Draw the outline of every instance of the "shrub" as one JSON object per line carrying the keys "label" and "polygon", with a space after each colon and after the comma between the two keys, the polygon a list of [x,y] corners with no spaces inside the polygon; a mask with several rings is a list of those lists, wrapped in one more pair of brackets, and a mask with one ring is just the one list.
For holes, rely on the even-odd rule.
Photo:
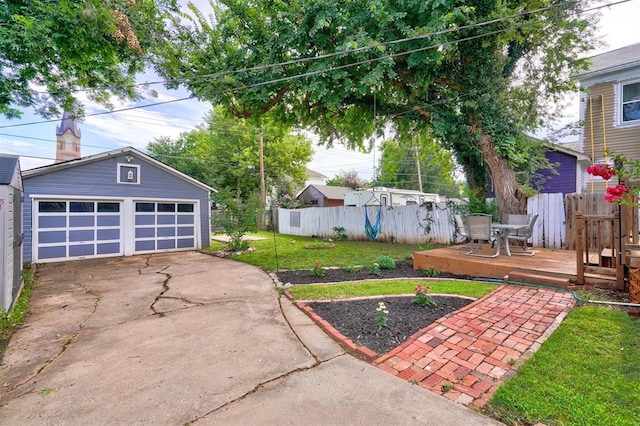
{"label": "shrub", "polygon": [[376,262],[378,265],[380,269],[387,269],[391,270],[396,268],[396,264],[393,258],[389,256],[385,255],[382,255],[377,258]]}
{"label": "shrub", "polygon": [[334,235],[333,239],[340,241],[346,240],[348,237],[345,231],[344,227],[333,227]]}
{"label": "shrub", "polygon": [[434,267],[429,267],[425,269],[424,270],[425,276],[428,277],[436,277],[440,276],[442,272],[438,269]]}

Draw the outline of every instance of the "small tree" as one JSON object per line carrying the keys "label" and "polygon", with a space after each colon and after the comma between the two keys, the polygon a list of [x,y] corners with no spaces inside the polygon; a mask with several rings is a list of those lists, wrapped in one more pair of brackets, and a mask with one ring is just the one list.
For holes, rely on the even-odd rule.
{"label": "small tree", "polygon": [[228,248],[235,251],[242,250],[246,250],[249,246],[248,242],[241,239],[248,232],[254,232],[258,230],[258,215],[261,205],[258,195],[254,195],[250,197],[245,201],[233,197],[230,190],[226,189],[219,192],[214,195],[214,200],[222,209],[225,214],[223,218],[216,220],[215,225],[222,227],[230,238]]}

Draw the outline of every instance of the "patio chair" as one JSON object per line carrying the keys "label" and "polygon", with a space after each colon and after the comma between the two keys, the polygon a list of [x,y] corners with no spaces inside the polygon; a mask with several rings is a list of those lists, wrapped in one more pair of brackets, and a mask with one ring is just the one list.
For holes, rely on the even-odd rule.
{"label": "patio chair", "polygon": [[510,214],[507,219],[508,223],[515,224],[529,224],[526,228],[518,230],[508,235],[507,239],[509,244],[514,241],[526,254],[531,256],[535,254],[528,246],[528,240],[532,237],[533,228],[538,217],[537,214],[532,216],[526,215],[518,215]]}
{"label": "patio chair", "polygon": [[[457,214],[454,214],[454,218],[457,230],[458,235],[460,235],[463,239],[462,244],[470,242],[468,231],[466,226],[461,215]],[[463,249],[463,248],[467,249],[471,248],[468,246],[459,246],[455,249]]]}
{"label": "patio chair", "polygon": [[483,257],[494,257],[498,256],[498,252],[492,255],[480,254],[478,253],[482,248],[484,242],[494,243],[495,238],[491,227],[492,219],[491,215],[485,214],[475,214],[467,216],[467,220],[469,239],[471,242],[475,242],[475,248],[473,245],[470,251],[464,254]]}

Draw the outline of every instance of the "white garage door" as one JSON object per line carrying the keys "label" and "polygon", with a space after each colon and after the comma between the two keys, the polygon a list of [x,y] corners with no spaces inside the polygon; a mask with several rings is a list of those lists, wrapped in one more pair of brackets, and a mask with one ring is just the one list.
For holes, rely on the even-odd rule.
{"label": "white garage door", "polygon": [[135,237],[135,253],[141,253],[158,251],[196,249],[196,212],[195,203],[179,201],[174,202],[168,201],[159,202],[147,201],[135,201],[135,217],[134,225]]}
{"label": "white garage door", "polygon": [[123,254],[122,239],[122,201],[76,200],[36,200],[34,202],[34,236],[33,241],[34,259],[43,261],[77,259],[92,257],[115,256]]}

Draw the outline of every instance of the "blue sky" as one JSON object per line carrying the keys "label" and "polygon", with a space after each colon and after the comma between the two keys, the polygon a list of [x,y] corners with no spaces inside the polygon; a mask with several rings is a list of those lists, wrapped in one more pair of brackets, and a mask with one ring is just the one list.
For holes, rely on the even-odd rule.
{"label": "blue sky", "polygon": [[[131,146],[143,150],[148,143],[161,136],[177,137],[180,133],[191,130],[203,121],[202,117],[210,108],[209,104],[191,100],[87,118],[79,124],[82,135],[82,156],[91,155],[127,146]],[[10,120],[0,117],[0,152],[19,155],[22,170],[53,163],[55,157],[55,133],[59,120],[41,123],[43,119],[26,110],[21,120]],[[640,26],[636,23],[640,12],[640,0],[634,0],[629,2],[603,9],[599,27],[599,34],[607,46],[592,53],[595,54],[640,42]],[[343,171],[357,171],[362,178],[370,179],[373,173],[375,162],[379,157],[379,153],[362,154],[337,146],[331,149],[315,146],[313,159],[309,167],[330,177]],[[160,86],[153,86],[158,93],[158,98],[148,97],[136,103],[132,102],[117,105],[117,108],[167,101],[188,96],[185,90],[170,91]],[[566,111],[566,122],[578,120],[577,93],[574,101]],[[87,113],[105,111],[101,106],[85,103]],[[141,77],[140,81],[150,81],[158,78],[149,75]],[[206,0],[195,2],[199,7],[207,4]],[[3,127],[16,125],[20,127]]]}

